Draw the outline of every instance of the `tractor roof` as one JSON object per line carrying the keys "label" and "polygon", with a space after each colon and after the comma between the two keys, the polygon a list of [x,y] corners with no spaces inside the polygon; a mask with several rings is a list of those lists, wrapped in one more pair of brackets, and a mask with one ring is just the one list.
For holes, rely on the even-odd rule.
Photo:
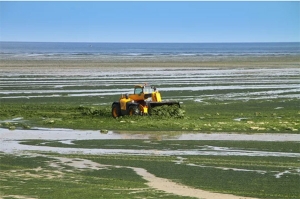
{"label": "tractor roof", "polygon": [[134,88],[144,88],[145,86],[149,86],[150,88],[150,85],[148,84],[138,84],[140,85],[135,85]]}

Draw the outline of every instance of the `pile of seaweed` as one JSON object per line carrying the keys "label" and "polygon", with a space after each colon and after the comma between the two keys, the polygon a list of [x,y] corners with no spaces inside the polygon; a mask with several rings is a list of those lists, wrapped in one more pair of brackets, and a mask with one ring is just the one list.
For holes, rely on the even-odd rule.
{"label": "pile of seaweed", "polygon": [[151,116],[162,118],[171,118],[169,117],[178,118],[184,118],[185,114],[185,110],[184,109],[174,105],[172,106],[165,105],[163,106],[158,106],[151,109]]}

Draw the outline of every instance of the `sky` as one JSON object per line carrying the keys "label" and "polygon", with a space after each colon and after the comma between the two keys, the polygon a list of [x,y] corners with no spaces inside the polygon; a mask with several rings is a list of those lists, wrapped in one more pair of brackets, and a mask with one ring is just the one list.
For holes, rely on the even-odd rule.
{"label": "sky", "polygon": [[0,41],[75,42],[300,42],[300,1],[232,1],[228,2],[218,1],[139,1],[104,1],[92,1],[88,2],[80,1],[46,1],[33,1],[29,2],[17,1],[0,1]]}

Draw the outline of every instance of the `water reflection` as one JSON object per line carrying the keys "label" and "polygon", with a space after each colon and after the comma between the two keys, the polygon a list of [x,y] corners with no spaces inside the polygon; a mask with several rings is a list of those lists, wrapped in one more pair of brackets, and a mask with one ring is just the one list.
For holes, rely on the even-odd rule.
{"label": "water reflection", "polygon": [[56,140],[80,140],[103,139],[132,139],[161,140],[224,140],[265,141],[300,141],[300,134],[282,134],[278,133],[274,134],[270,133],[240,134],[234,133],[201,133],[193,132],[195,133],[177,132],[168,132],[129,132],[123,133],[121,132],[107,131],[107,133],[101,133],[100,131],[92,130],[80,130],[57,128],[39,128],[35,127],[27,130],[21,129],[12,130],[0,128],[0,140],[24,140],[33,139]]}

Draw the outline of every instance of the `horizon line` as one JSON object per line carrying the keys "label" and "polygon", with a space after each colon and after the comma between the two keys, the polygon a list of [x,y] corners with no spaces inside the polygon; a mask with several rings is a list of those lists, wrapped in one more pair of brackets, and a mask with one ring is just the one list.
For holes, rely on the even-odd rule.
{"label": "horizon line", "polygon": [[25,43],[145,43],[149,44],[154,43],[152,44],[167,43],[175,43],[179,44],[190,43],[300,43],[300,41],[227,41],[221,42],[223,41],[215,42],[172,42],[150,42],[144,41],[146,42],[132,41],[126,41],[122,42],[118,41],[115,42],[111,41],[103,42],[105,41],[1,41],[0,39],[0,42],[6,42]]}

